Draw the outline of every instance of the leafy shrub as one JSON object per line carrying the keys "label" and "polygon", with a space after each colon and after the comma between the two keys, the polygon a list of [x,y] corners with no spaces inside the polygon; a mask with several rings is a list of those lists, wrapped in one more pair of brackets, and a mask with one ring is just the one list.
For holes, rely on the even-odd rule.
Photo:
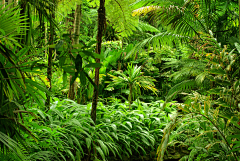
{"label": "leafy shrub", "polygon": [[[133,156],[149,156],[150,152],[155,150],[160,142],[163,133],[161,129],[170,121],[169,116],[166,116],[165,112],[161,112],[159,107],[163,105],[163,101],[156,102],[147,104],[142,102],[134,102],[135,104],[139,103],[139,109],[127,111],[127,104],[113,103],[113,106],[107,106],[100,103],[97,114],[98,118],[95,127],[90,117],[90,110],[91,104],[85,105],[80,105],[70,100],[65,100],[61,101],[55,98],[55,102],[51,106],[49,110],[44,112],[38,108],[32,108],[28,110],[38,115],[38,119],[37,119],[30,115],[25,118],[25,124],[30,127],[32,132],[37,136],[38,140],[37,143],[27,135],[25,134],[29,147],[29,155],[36,156],[37,153],[43,152],[48,153],[48,160],[55,158],[62,160],[80,160],[86,158],[93,160],[105,160],[113,157],[121,159],[124,157],[130,158]],[[46,158],[37,158],[40,160],[47,160]],[[174,107],[170,107],[170,113]]]}

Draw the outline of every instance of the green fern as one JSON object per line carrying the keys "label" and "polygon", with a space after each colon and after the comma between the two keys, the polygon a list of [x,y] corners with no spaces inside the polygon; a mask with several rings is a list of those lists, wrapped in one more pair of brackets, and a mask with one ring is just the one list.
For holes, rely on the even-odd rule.
{"label": "green fern", "polygon": [[169,90],[167,96],[165,98],[166,102],[167,102],[176,97],[177,94],[183,91],[190,90],[196,88],[197,85],[195,80],[191,79],[192,80],[186,80],[181,82],[177,84]]}
{"label": "green fern", "polygon": [[139,21],[139,23],[137,29],[141,32],[146,32],[147,31],[159,33],[160,31],[156,28],[147,23],[143,22],[144,21]]}
{"label": "green fern", "polygon": [[128,1],[130,0],[108,0],[110,1],[106,1],[106,10],[107,18],[110,22],[113,27],[116,31],[117,33],[123,37],[127,37],[133,34],[133,31],[135,31],[137,26],[138,26],[138,19],[137,17],[133,17],[132,14],[131,15],[133,9],[132,8],[130,4],[134,2],[134,0]]}

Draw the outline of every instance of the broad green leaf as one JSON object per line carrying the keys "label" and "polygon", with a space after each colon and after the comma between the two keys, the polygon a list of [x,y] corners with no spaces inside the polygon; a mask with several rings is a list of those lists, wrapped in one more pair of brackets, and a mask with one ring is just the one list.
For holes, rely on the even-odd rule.
{"label": "broad green leaf", "polygon": [[210,69],[210,73],[215,74],[225,75],[227,73],[221,68],[213,68],[215,69]]}
{"label": "broad green leaf", "polygon": [[83,46],[84,48],[84,45],[80,43],[78,44],[74,44],[73,47],[75,48],[79,48],[80,50]]}
{"label": "broad green leaf", "polygon": [[105,58],[101,55],[94,52],[88,51],[82,51],[81,53],[80,51],[80,55],[82,53],[83,55],[84,53],[84,55],[89,57],[90,56],[94,58],[104,59]]}
{"label": "broad green leaf", "polygon": [[234,44],[240,54],[240,46],[236,41]]}
{"label": "broad green leaf", "polygon": [[82,71],[80,71],[80,79],[81,85],[85,86],[86,84],[86,76],[84,72]]}
{"label": "broad green leaf", "polygon": [[53,45],[48,45],[49,48],[55,48],[56,44],[51,44]]}
{"label": "broad green leaf", "polygon": [[63,41],[61,40],[59,40],[57,44],[55,46],[56,51],[58,51],[63,45]]}
{"label": "broad green leaf", "polygon": [[57,115],[63,119],[64,119],[64,117],[62,113],[58,110],[55,108],[50,110],[54,112],[57,114]]}
{"label": "broad green leaf", "polygon": [[102,150],[99,146],[97,146],[95,147],[97,151],[98,151],[101,156],[103,160],[105,160],[105,156]]}
{"label": "broad green leaf", "polygon": [[63,85],[64,87],[67,83],[67,74],[64,70],[63,72]]}
{"label": "broad green leaf", "polygon": [[97,140],[97,141],[100,145],[101,148],[106,156],[110,153],[109,152],[108,147],[104,144],[102,140]]}
{"label": "broad green leaf", "polygon": [[69,154],[73,161],[75,161],[75,158],[73,154],[69,149],[65,149],[68,154]]}
{"label": "broad green leaf", "polygon": [[118,131],[117,130],[117,126],[115,124],[111,124],[111,126],[114,132]]}
{"label": "broad green leaf", "polygon": [[45,87],[38,83],[34,81],[29,79],[25,79],[25,82],[30,84],[31,85],[44,92],[48,94],[48,95],[52,95],[52,93]]}
{"label": "broad green leaf", "polygon": [[89,138],[86,138],[86,144],[88,149],[90,150],[91,148],[91,140],[93,139]]}
{"label": "broad green leaf", "polygon": [[78,73],[76,71],[74,76],[73,74],[70,84],[72,85],[74,83],[78,76]]}
{"label": "broad green leaf", "polygon": [[91,63],[89,64],[88,64],[84,67],[89,68],[99,68],[103,65],[99,63]]}
{"label": "broad green leaf", "polygon": [[216,82],[224,86],[231,86],[231,85],[230,81],[226,80],[218,79],[219,78],[215,79]]}
{"label": "broad green leaf", "polygon": [[220,94],[221,91],[223,91],[223,88],[219,87],[218,88],[214,88],[209,90],[208,92],[211,94]]}
{"label": "broad green leaf", "polygon": [[69,73],[73,74],[71,73],[75,73],[75,66],[64,66],[66,67],[62,67],[65,72]]}
{"label": "broad green leaf", "polygon": [[78,73],[82,70],[82,66],[83,62],[82,58],[80,54],[78,54],[75,60],[75,67]]}
{"label": "broad green leaf", "polygon": [[90,48],[93,44],[97,43],[97,41],[92,41],[86,46]]}
{"label": "broad green leaf", "polygon": [[132,129],[132,125],[131,122],[127,121],[126,121],[122,124],[128,124],[131,129]]}

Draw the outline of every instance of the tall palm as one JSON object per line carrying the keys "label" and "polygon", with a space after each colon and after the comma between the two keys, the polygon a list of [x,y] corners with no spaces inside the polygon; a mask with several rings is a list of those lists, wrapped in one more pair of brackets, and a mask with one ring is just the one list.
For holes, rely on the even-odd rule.
{"label": "tall palm", "polygon": [[119,72],[121,71],[116,71],[115,73],[119,75],[117,76],[116,76],[109,74],[112,78],[113,81],[107,86],[113,88],[117,86],[124,87],[126,88],[127,86],[129,89],[129,98],[128,96],[129,104],[129,111],[131,108],[132,101],[135,95],[140,94],[140,88],[142,88],[146,90],[150,90],[154,92],[156,95],[157,89],[155,88],[154,81],[156,81],[156,80],[148,76],[144,76],[143,73],[142,71],[141,73],[141,66],[133,66],[132,64],[128,64],[126,74]]}

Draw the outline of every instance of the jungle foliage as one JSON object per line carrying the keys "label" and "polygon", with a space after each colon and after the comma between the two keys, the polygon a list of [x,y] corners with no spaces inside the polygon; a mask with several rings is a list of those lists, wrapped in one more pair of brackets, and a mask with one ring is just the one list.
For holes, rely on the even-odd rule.
{"label": "jungle foliage", "polygon": [[30,161],[51,160],[80,161],[121,160],[125,161],[146,160],[179,160],[183,161],[200,160],[212,161],[239,160],[240,152],[240,51],[239,9],[240,1],[226,0],[74,0],[66,1],[48,0],[1,0],[0,5],[0,155],[0,160],[7,161],[29,160]]}

